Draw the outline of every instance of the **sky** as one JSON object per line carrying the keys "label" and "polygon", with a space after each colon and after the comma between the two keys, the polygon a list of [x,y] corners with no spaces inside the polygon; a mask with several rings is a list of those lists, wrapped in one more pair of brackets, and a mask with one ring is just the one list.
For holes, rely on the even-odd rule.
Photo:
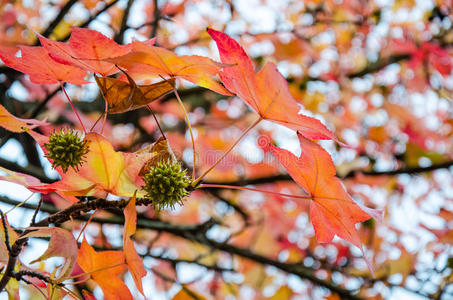
{"label": "sky", "polygon": [[[402,175],[397,178],[409,187],[402,201],[391,205],[390,209],[396,212],[392,221],[397,228],[409,234],[404,243],[408,249],[416,252],[433,238],[429,233],[415,232],[419,221],[434,228],[443,228],[442,221],[418,210],[414,202],[417,197],[424,194],[429,187],[423,178]],[[250,30],[258,32],[271,32],[276,29],[281,30],[287,29],[291,25],[280,21],[284,18],[281,12],[288,5],[287,1],[265,1],[267,5],[262,5],[260,0],[234,1],[236,6],[242,17],[252,24]],[[368,58],[372,60],[380,50],[381,40],[390,33],[389,22],[397,20],[403,22],[410,20],[419,20],[424,13],[432,9],[433,1],[416,0],[416,5],[412,10],[402,9],[394,12],[390,7],[393,1],[387,0],[376,1],[383,7],[382,20],[371,32],[367,45],[369,51]],[[413,105],[415,115],[422,116],[428,113],[431,107],[448,106],[437,94],[428,91],[424,94],[412,94],[409,100]],[[295,133],[280,126],[266,122],[260,126],[274,129],[274,137],[281,147],[298,154],[299,148]],[[32,193],[20,185],[0,181],[0,194],[17,200],[37,204],[39,196]],[[228,11],[218,11],[204,1],[200,1],[186,16],[188,22],[197,23],[200,14],[217,14],[220,20],[228,20]],[[12,139],[0,149],[0,157],[25,166],[27,161],[18,143]],[[259,161],[263,155],[253,142],[257,137],[252,135],[243,140],[237,148],[249,161]],[[18,208],[8,213],[8,219],[13,226],[23,226],[23,219],[31,219],[32,212]],[[25,252],[21,258],[25,263],[37,257],[36,253],[45,251],[46,243],[41,241],[32,241],[30,251]],[[131,26],[139,26],[143,21],[143,1],[137,1],[132,10]],[[401,288],[394,288],[388,296],[388,300],[421,299]],[[144,280],[145,294],[154,295],[152,299],[167,299],[165,294],[156,291],[149,274]],[[426,211],[434,211],[440,207],[446,206],[445,199],[434,192],[430,197],[430,205],[426,207]],[[109,15],[104,15],[91,24],[90,28],[101,31],[107,35],[111,35],[111,30],[103,23],[109,19]],[[188,280],[197,276],[202,271],[192,266],[181,267],[181,281]],[[205,49],[181,47],[175,51],[179,54],[196,54],[208,56],[213,53]],[[269,43],[264,42],[250,49],[250,55],[257,56],[272,50]],[[373,84],[371,77],[356,80],[353,87],[358,91],[365,91]],[[245,24],[239,21],[228,23],[225,31],[231,35],[243,31]],[[302,73],[300,69],[283,63],[278,65],[280,72],[285,75]],[[395,80],[399,70],[397,64],[387,68],[383,81]],[[308,72],[313,76],[324,72],[328,65],[321,62],[313,66]],[[25,99],[24,91],[19,85],[9,90],[11,95],[19,99]],[[336,90],[338,86],[315,84],[310,87],[314,91]],[[451,181],[452,174],[447,170],[441,170],[436,173],[440,181]],[[305,283],[291,276],[287,284],[296,290]],[[184,42],[189,35],[181,29],[173,38],[175,42]],[[338,54],[334,51],[327,51],[322,55],[326,61],[338,59]],[[56,15],[56,10],[43,11],[43,18],[51,19]],[[387,194],[369,190],[364,187],[364,192],[375,193],[377,202]],[[142,39],[145,37],[135,36],[129,30],[125,36],[128,43],[134,38]],[[377,167],[383,170],[393,167],[383,159]],[[327,32],[319,38],[328,41],[335,38],[331,33]],[[56,176],[56,173],[47,162],[46,173],[50,176]],[[333,154],[334,144],[327,142],[322,145]],[[447,194],[453,195],[453,186],[447,185],[443,187]],[[358,136],[352,131],[347,141],[352,144]],[[5,212],[10,210],[11,206],[0,203],[0,209]],[[47,264],[51,267],[62,262],[58,259],[53,259]],[[334,160],[338,163],[348,158],[334,155]],[[358,110],[362,109],[359,97],[354,107]],[[378,116],[372,122],[385,122],[385,118]],[[438,125],[434,117],[430,122],[433,129]],[[397,37],[402,33],[395,29],[390,34]],[[432,259],[428,254],[424,260],[428,265]],[[228,113],[235,114],[237,107],[233,106]],[[183,158],[190,159],[192,153],[186,152]],[[172,294],[177,292],[179,288],[175,287],[168,292]],[[453,76],[448,81],[453,87]],[[144,262],[152,266],[152,260]],[[128,284],[133,283],[129,275]],[[243,290],[245,298],[248,290]],[[121,1],[121,5],[125,5],[126,1]],[[381,101],[377,95],[375,101]],[[0,299],[6,299],[3,293]],[[79,14],[85,13],[81,9]],[[40,218],[46,214],[39,214]],[[95,294],[99,295],[99,289]]]}

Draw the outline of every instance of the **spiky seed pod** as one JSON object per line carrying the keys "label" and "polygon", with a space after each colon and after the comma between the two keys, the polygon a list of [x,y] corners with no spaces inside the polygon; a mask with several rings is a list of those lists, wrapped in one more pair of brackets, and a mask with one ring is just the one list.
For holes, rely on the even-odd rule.
{"label": "spiky seed pod", "polygon": [[189,194],[187,190],[190,184],[190,178],[187,176],[186,171],[181,168],[181,164],[178,162],[174,163],[168,160],[168,161],[159,161],[156,166],[152,166],[144,177],[145,184],[142,188],[147,192],[146,197],[150,199],[154,207],[157,211],[167,208],[173,209],[176,204],[183,204],[183,198]]}
{"label": "spiky seed pod", "polygon": [[60,166],[65,174],[71,166],[76,171],[84,162],[83,158],[89,152],[87,141],[81,138],[78,133],[71,129],[67,130],[63,129],[57,132],[55,131],[50,135],[48,143],[44,144],[44,148],[49,151],[46,155],[46,157],[52,160],[52,167],[55,168]]}

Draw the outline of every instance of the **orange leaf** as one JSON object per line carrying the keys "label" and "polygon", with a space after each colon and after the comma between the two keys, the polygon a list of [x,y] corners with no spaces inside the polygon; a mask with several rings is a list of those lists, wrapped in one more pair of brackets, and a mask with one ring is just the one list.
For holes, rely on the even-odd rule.
{"label": "orange leaf", "polygon": [[276,66],[272,63],[267,63],[256,75],[251,61],[241,46],[234,40],[225,34],[208,28],[208,32],[215,41],[219,50],[221,61],[225,64],[234,65],[229,67],[225,67],[219,75],[226,88],[233,92],[247,103],[263,118],[283,125],[299,132],[306,137],[312,139],[330,139],[338,141],[334,135],[317,119],[299,114],[300,108],[299,104],[292,96],[289,91],[287,82],[283,76],[277,71]]}
{"label": "orange leaf", "polygon": [[361,208],[351,198],[343,186],[339,178],[335,176],[336,172],[335,167],[329,154],[322,147],[298,134],[302,151],[299,158],[290,152],[271,145],[271,151],[277,159],[285,168],[298,185],[302,187],[308,194],[311,200],[310,205],[310,215],[317,239],[320,243],[332,241],[335,235],[351,243],[359,248],[363,251],[359,235],[354,224],[370,219],[370,215]]}
{"label": "orange leaf", "polygon": [[194,299],[205,300],[206,298],[184,287],[170,300],[192,300]]}
{"label": "orange leaf", "polygon": [[50,40],[38,34],[38,37],[41,43],[50,53],[55,60],[62,63],[73,65],[91,72],[97,73],[105,76],[118,72],[112,63],[100,60],[112,57],[124,55],[130,51],[131,45],[120,45],[97,31],[85,28],[71,27],[71,35],[68,43],[58,42]]}
{"label": "orange leaf", "polygon": [[128,82],[113,78],[105,77],[99,77],[95,76],[95,79],[102,93],[104,98],[108,103],[108,112],[113,113],[120,113],[136,109],[146,105],[173,90],[174,84],[174,79],[166,80],[148,85],[136,85],[133,79],[126,73],[124,74],[127,76]]}
{"label": "orange leaf", "polygon": [[[139,173],[144,164],[153,157],[156,153],[131,153],[115,152],[110,142],[97,133],[89,133],[84,137],[88,141],[89,151],[85,158],[85,161],[78,171],[71,169],[64,173],[60,172],[61,180],[51,184],[32,187],[36,190],[41,188],[47,190],[51,189],[61,192],[65,195],[72,196],[92,195],[100,197],[106,197],[108,193],[120,196],[131,197],[137,189],[143,185],[143,180],[139,177]],[[139,191],[137,195],[143,195],[144,191]]]}
{"label": "orange leaf", "polygon": [[57,62],[49,56],[49,52],[43,47],[18,46],[21,51],[21,58],[6,52],[0,51],[0,57],[7,66],[29,75],[32,82],[39,84],[52,84],[60,82],[66,82],[74,84],[83,84],[88,83],[84,78],[86,72],[79,68],[72,66],[62,64]]}
{"label": "orange leaf", "polygon": [[170,146],[167,138],[161,137],[153,144],[145,147],[135,152],[137,154],[154,153],[155,155],[145,163],[139,173],[139,176],[143,176],[149,172],[152,166],[156,166],[158,162],[162,161],[166,161],[177,162],[177,159]]}
{"label": "orange leaf", "polygon": [[29,131],[34,128],[38,126],[49,125],[45,121],[41,121],[33,119],[21,119],[14,116],[8,112],[4,106],[0,105],[0,126],[10,131],[18,133],[26,131]]}
{"label": "orange leaf", "polygon": [[219,73],[223,65],[212,60],[206,57],[196,56],[178,56],[174,53],[166,49],[159,47],[145,45],[144,43],[133,43],[133,51],[123,56],[107,59],[105,60],[126,68],[131,75],[140,79],[147,78],[151,75],[158,77],[179,77],[189,81],[195,84],[212,90],[218,93],[226,95],[232,95],[218,82],[212,77]]}
{"label": "orange leaf", "polygon": [[287,285],[283,285],[276,291],[274,295],[266,299],[273,300],[288,300],[292,298],[292,296],[294,293]]}
{"label": "orange leaf", "polygon": [[136,228],[137,217],[136,208],[136,196],[134,195],[130,200],[127,206],[125,207],[124,212],[125,219],[123,239],[123,249],[125,258],[130,272],[139,291],[144,295],[142,283],[142,279],[147,273],[142,261],[141,257],[137,253],[134,244],[130,237],[135,234]]}
{"label": "orange leaf", "polygon": [[29,233],[20,238],[22,238],[51,236],[47,250],[38,258],[31,262],[32,263],[40,261],[45,260],[51,257],[62,257],[66,258],[65,262],[61,269],[59,276],[56,278],[56,282],[61,282],[65,280],[71,273],[77,258],[78,247],[76,241],[71,232],[61,228],[55,227],[44,228],[36,227],[31,227],[27,229],[37,229]]}
{"label": "orange leaf", "polygon": [[107,300],[113,299],[118,300],[133,300],[132,296],[127,286],[118,276],[125,269],[124,260],[124,256],[122,251],[106,251],[96,252],[84,239],[79,250],[77,261],[84,272],[90,273],[91,278],[100,286],[103,291],[104,295]]}

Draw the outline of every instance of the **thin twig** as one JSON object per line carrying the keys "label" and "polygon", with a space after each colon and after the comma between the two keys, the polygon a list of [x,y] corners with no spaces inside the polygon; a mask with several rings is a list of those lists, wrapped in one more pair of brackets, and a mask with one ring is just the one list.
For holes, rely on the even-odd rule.
{"label": "thin twig", "polygon": [[120,43],[122,43],[124,38],[124,34],[127,28],[127,21],[128,21],[131,8],[134,2],[134,0],[128,0],[126,7],[124,10],[124,12],[123,16],[121,20],[121,23],[119,31],[115,36],[114,38],[115,42]]}
{"label": "thin twig", "polygon": [[183,111],[186,121],[189,131],[191,139],[192,144],[193,158],[193,162],[192,160],[193,165],[192,170],[192,180],[194,180],[196,175],[196,157],[195,142],[193,134],[192,128],[187,112],[181,99],[176,88],[174,88],[174,93]]}
{"label": "thin twig", "polygon": [[78,119],[83,130],[85,134],[87,133],[85,128],[80,117],[73,104],[62,83],[60,82],[59,82],[61,87],[72,108]]}
{"label": "thin twig", "polygon": [[11,246],[9,236],[8,228],[7,224],[6,217],[2,210],[0,210],[0,211],[2,222],[3,227],[4,231],[5,240],[5,244],[7,248],[8,252],[11,252]]}
{"label": "thin twig", "polygon": [[[55,18],[49,25],[46,29],[42,34],[44,37],[48,37],[52,34],[54,30],[58,25],[64,18],[72,7],[72,6],[78,2],[78,0],[69,0],[61,9],[58,14]],[[37,41],[36,44],[39,44],[39,41]]]}
{"label": "thin twig", "polygon": [[150,38],[151,38],[155,37],[158,30],[159,23],[160,17],[160,11],[158,5],[158,0],[153,0],[154,10],[154,19],[152,23],[152,28],[150,34]]}
{"label": "thin twig", "polygon": [[41,206],[43,202],[43,197],[41,196],[37,206],[32,217],[31,223],[30,225],[31,227],[34,226],[36,222],[35,223],[37,215],[40,210]]}
{"label": "thin twig", "polygon": [[162,136],[165,140],[167,139],[163,130],[160,125],[160,123],[157,118],[155,114],[149,105],[149,104],[146,106],[152,115],[155,121]]}
{"label": "thin twig", "polygon": [[245,135],[259,123],[262,119],[260,116],[256,121],[249,126],[241,135],[224,153],[216,162],[212,165],[200,176],[194,181],[193,180],[192,186],[197,186],[204,177],[214,168],[226,157],[241,140]]}

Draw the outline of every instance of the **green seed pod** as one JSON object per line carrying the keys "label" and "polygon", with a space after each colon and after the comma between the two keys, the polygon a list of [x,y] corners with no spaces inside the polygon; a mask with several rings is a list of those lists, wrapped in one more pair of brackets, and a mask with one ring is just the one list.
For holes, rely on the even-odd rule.
{"label": "green seed pod", "polygon": [[49,151],[46,155],[46,157],[52,160],[52,167],[55,168],[60,166],[65,174],[71,166],[76,171],[84,162],[83,158],[89,151],[87,141],[82,139],[78,134],[78,133],[71,129],[67,130],[63,129],[58,132],[54,132],[50,135],[48,143],[44,144],[44,148]]}
{"label": "green seed pod", "polygon": [[151,199],[154,208],[158,211],[167,208],[173,209],[176,204],[183,204],[183,198],[189,194],[187,190],[190,184],[190,179],[187,175],[185,170],[182,169],[180,163],[173,163],[170,161],[159,161],[156,166],[150,167],[149,172],[144,176],[145,184],[142,188],[147,192],[146,197]]}

